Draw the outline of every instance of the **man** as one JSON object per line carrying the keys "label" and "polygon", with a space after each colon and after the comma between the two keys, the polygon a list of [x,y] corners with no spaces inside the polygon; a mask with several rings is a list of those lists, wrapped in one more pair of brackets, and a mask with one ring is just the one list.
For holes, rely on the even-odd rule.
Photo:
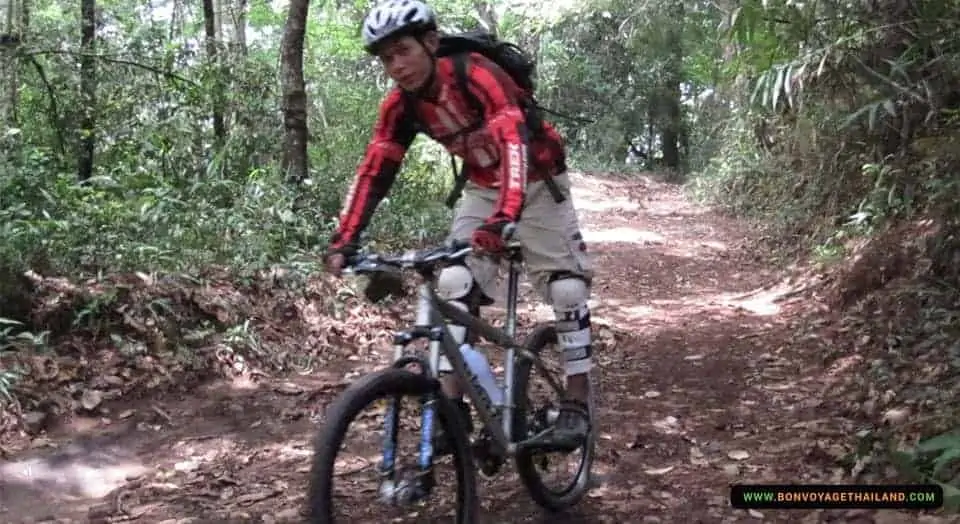
{"label": "man", "polygon": [[[571,200],[562,138],[546,121],[538,134],[528,128],[521,105],[525,95],[509,75],[494,62],[477,53],[469,53],[466,64],[467,86],[482,106],[482,115],[472,110],[456,79],[453,58],[435,56],[440,41],[433,9],[418,0],[388,0],[373,8],[363,23],[362,34],[366,50],[379,58],[387,73],[397,84],[383,100],[373,134],[341,212],[338,230],[334,233],[326,257],[327,269],[339,276],[346,256],[356,251],[359,234],[366,228],[377,205],[388,193],[404,156],[417,132],[424,132],[464,161],[466,184],[449,234],[451,239],[471,241],[477,255],[501,253],[504,249],[503,228],[516,223],[515,239],[522,244],[526,265],[539,292],[554,308],[566,364],[568,398],[563,400],[551,440],[555,446],[572,450],[580,446],[589,429],[589,372],[591,365],[590,317],[587,305],[592,270]],[[480,306],[492,304],[498,265],[486,256],[472,256],[465,266],[446,267],[438,276],[437,291],[441,298],[476,314]],[[460,385],[446,374],[442,389],[468,413]],[[558,204],[543,180],[552,177],[565,200]],[[468,339],[464,326],[449,326],[459,345]],[[443,358],[441,370],[451,370],[450,363]]]}

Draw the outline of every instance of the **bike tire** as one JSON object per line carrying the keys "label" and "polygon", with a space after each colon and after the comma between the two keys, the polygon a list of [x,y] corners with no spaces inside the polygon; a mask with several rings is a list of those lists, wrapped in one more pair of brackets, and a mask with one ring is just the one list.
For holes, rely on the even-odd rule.
{"label": "bike tire", "polygon": [[[530,449],[522,449],[517,452],[515,459],[518,475],[522,483],[532,498],[539,506],[552,512],[559,512],[570,508],[579,503],[591,487],[591,469],[595,454],[595,425],[588,436],[587,441],[580,449],[584,451],[582,460],[574,481],[567,490],[557,493],[547,487],[537,469],[535,462],[536,450]],[[527,393],[533,365],[531,360],[520,358],[515,369],[514,387],[516,408],[514,412],[513,427],[517,441],[527,437],[529,400]],[[539,326],[528,336],[524,344],[524,348],[537,356],[545,346],[557,344],[557,332],[553,324]]]}
{"label": "bike tire", "polygon": [[417,373],[397,368],[390,368],[367,375],[355,382],[340,395],[328,409],[326,422],[319,430],[314,442],[314,455],[311,468],[308,492],[308,521],[312,524],[334,524],[333,513],[332,489],[335,460],[349,425],[363,409],[376,399],[391,395],[408,396],[418,396],[431,392],[438,393],[437,414],[453,444],[453,459],[457,474],[457,524],[477,524],[479,516],[479,501],[476,488],[476,473],[468,436],[453,405],[440,391],[438,381]]}

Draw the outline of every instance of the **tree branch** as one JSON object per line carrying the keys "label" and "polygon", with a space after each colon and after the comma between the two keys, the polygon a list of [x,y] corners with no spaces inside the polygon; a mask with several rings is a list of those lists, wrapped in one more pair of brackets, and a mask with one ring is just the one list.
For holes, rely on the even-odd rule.
{"label": "tree branch", "polygon": [[61,126],[56,93],[47,76],[44,69],[35,56],[31,55],[26,55],[26,57],[34,66],[39,76],[47,91],[50,102],[50,117],[58,139],[57,148],[61,155],[65,155],[65,139],[63,135],[63,131]]}
{"label": "tree branch", "polygon": [[20,52],[22,55],[30,57],[34,56],[55,54],[62,55],[67,55],[79,57],[89,56],[104,62],[134,67],[148,71],[163,77],[191,85],[195,87],[201,87],[197,83],[173,72],[164,70],[154,66],[120,58],[116,58],[98,54],[89,54],[65,50],[44,49],[46,50],[33,50]]}

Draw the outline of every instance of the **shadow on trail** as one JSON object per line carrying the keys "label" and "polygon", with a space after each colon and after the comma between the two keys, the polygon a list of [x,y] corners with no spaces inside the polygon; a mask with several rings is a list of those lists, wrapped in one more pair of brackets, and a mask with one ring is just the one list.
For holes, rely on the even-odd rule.
{"label": "shadow on trail", "polygon": [[[227,492],[251,498],[302,497],[303,487],[299,482],[279,490],[274,482],[297,473],[304,479],[312,452],[311,442],[325,404],[346,384],[340,380],[300,377],[290,380],[238,385],[224,380],[210,383],[179,399],[158,397],[138,402],[135,409],[122,402],[106,403],[111,413],[134,411],[128,418],[96,429],[104,433],[74,438],[67,429],[57,432],[62,445],[54,449],[39,448],[0,466],[0,513],[4,522],[16,522],[15,515],[27,522],[52,516],[68,518],[93,512],[114,515],[137,513],[138,518],[153,519],[153,510],[166,517],[202,517],[206,523],[222,517],[226,523],[242,517],[209,510],[210,506],[234,507],[235,501],[220,498]],[[108,494],[119,496],[136,492],[136,511],[114,505]]]}

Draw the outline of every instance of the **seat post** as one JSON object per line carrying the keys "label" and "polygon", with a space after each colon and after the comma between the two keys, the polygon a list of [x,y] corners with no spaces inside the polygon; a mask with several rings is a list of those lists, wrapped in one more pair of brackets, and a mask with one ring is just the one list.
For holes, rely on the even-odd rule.
{"label": "seat post", "polygon": [[523,258],[519,247],[511,247],[508,257],[508,268],[506,313],[505,330],[507,336],[512,338],[516,335],[517,317],[517,308],[519,289],[519,279]]}

